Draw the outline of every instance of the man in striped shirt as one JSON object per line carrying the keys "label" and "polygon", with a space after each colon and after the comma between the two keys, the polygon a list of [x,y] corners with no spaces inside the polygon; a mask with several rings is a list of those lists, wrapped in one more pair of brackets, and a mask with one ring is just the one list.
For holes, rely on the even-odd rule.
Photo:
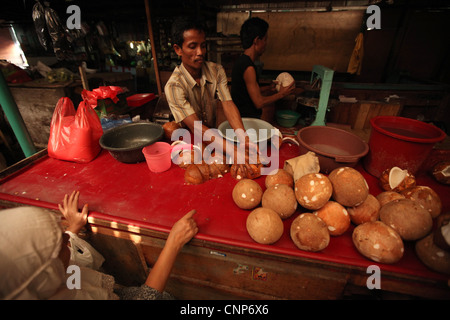
{"label": "man in striped shirt", "polygon": [[[234,163],[243,164],[249,171],[247,151],[245,157],[245,163],[237,162],[238,150],[233,144],[214,133],[215,131],[209,129],[215,127],[216,115],[216,98],[221,101],[226,118],[235,132],[240,142],[245,140],[247,145],[251,145],[252,150],[256,150],[256,146],[251,144],[245,132],[241,116],[238,109],[232,100],[227,84],[226,73],[221,65],[205,60],[206,52],[206,34],[202,25],[194,21],[179,19],[173,24],[173,48],[182,61],[181,65],[176,67],[165,87],[165,94],[170,108],[176,122],[182,123],[195,135],[202,137],[205,144],[222,139],[224,153],[229,154],[233,150]],[[201,120],[201,127],[193,125]]]}

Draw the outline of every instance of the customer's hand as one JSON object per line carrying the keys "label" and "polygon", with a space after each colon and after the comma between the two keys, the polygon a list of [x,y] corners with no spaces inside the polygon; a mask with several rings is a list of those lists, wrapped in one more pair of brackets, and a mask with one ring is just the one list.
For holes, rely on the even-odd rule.
{"label": "customer's hand", "polygon": [[166,245],[171,246],[178,251],[197,234],[198,230],[197,224],[193,218],[193,216],[196,212],[196,210],[191,210],[174,224],[169,234]]}
{"label": "customer's hand", "polygon": [[87,222],[88,210],[88,204],[84,205],[81,211],[78,210],[79,191],[73,191],[69,197],[67,194],[64,197],[62,205],[58,204],[59,209],[67,221],[69,226],[66,230],[76,234],[85,226]]}

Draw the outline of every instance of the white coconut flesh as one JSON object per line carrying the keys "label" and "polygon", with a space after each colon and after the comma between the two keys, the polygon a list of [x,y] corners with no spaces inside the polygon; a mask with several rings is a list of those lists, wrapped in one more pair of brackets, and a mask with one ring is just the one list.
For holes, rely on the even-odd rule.
{"label": "white coconut flesh", "polygon": [[443,170],[441,172],[444,177],[449,177],[450,175],[450,166],[448,166]]}
{"label": "white coconut flesh", "polygon": [[407,174],[407,170],[403,170],[397,167],[393,167],[390,171],[389,176],[389,185],[391,189],[395,189],[396,187],[400,185],[400,183],[404,180],[408,173]]}
{"label": "white coconut flesh", "polygon": [[285,87],[290,85],[295,81],[293,77],[288,73],[286,72],[282,72],[284,73],[280,73],[276,79],[277,83],[276,87],[277,91],[279,91],[281,86]]}
{"label": "white coconut flesh", "polygon": [[447,244],[450,245],[450,222],[449,224],[442,226],[441,229],[442,236],[443,236]]}

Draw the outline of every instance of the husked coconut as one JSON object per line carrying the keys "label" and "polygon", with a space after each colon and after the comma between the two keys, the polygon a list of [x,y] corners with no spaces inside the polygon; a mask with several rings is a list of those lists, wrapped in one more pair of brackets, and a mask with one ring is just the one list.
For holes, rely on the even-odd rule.
{"label": "husked coconut", "polygon": [[400,193],[407,198],[417,202],[427,210],[430,214],[432,218],[436,218],[440,214],[442,210],[442,203],[440,198],[434,190],[427,186],[417,186],[404,190]]}
{"label": "husked coconut", "polygon": [[328,230],[331,236],[338,236],[343,234],[349,228],[350,224],[350,219],[349,215],[347,211],[343,206],[338,203],[334,201],[328,201],[324,206],[317,210],[314,214],[315,214],[324,221],[327,225]]}
{"label": "husked coconut", "polygon": [[436,228],[433,234],[434,234],[433,241],[436,245],[437,246],[446,251],[450,252],[450,212],[448,213],[442,214],[437,217],[436,222]]}
{"label": "husked coconut", "polygon": [[312,173],[304,175],[295,182],[295,193],[297,200],[301,206],[307,209],[313,210],[317,210],[327,203],[330,198],[332,194],[333,189],[329,179],[324,174],[318,173]]}
{"label": "husked coconut", "polygon": [[279,184],[270,187],[265,190],[262,197],[262,207],[271,209],[278,213],[282,219],[286,219],[290,217],[296,211],[298,204],[296,199],[295,194],[293,189],[287,185],[283,184]]}
{"label": "husked coconut", "polygon": [[275,173],[266,176],[265,183],[266,188],[268,188],[275,185],[282,184],[288,185],[291,189],[292,188],[294,187],[294,183],[293,176],[283,169],[277,169]]}
{"label": "husked coconut", "polygon": [[405,197],[401,194],[397,192],[393,191],[384,191],[377,195],[376,197],[380,204],[380,206],[382,206],[391,201],[399,199],[404,199]]}
{"label": "husked coconut", "polygon": [[403,240],[411,240],[411,241],[420,239],[427,235],[431,231],[433,222],[431,216],[428,211],[415,201],[408,199],[400,199],[389,202],[380,209],[380,220],[397,231],[397,233],[401,236]]}
{"label": "husked coconut", "polygon": [[379,202],[376,197],[371,194],[369,194],[366,199],[361,205],[353,207],[348,207],[347,210],[350,216],[352,222],[357,225],[367,222],[371,221],[375,221],[379,219],[379,211],[381,207]]}
{"label": "husked coconut", "polygon": [[367,183],[362,174],[355,169],[350,167],[341,167],[335,169],[330,173],[328,177],[331,182],[333,189],[333,193],[332,195],[333,199],[342,205],[348,207],[352,207],[357,206],[363,203],[369,193],[369,188]]}
{"label": "husked coconut", "polygon": [[324,249],[328,246],[330,239],[330,235],[326,223],[322,219],[315,215],[311,213],[304,213],[295,218],[291,225],[290,231],[290,235],[292,240],[297,247],[302,250],[315,252],[320,251]]}
{"label": "husked coconut", "polygon": [[443,250],[439,247],[433,242],[433,235],[429,233],[429,235],[422,239],[416,242],[415,246],[415,250],[418,257],[427,267],[434,271],[446,274],[450,274],[450,252]]}
{"label": "husked coconut", "polygon": [[242,179],[237,183],[233,189],[232,193],[232,197],[237,206],[242,209],[247,209],[247,210],[256,208],[261,202],[263,192],[261,187],[258,183],[253,180],[249,179]]}
{"label": "husked coconut", "polygon": [[450,161],[444,161],[437,163],[433,168],[431,174],[432,172],[433,177],[439,182],[445,184],[450,184]]}
{"label": "husked coconut", "polygon": [[380,221],[371,221],[359,225],[353,230],[352,239],[353,243],[358,251],[364,256],[373,261],[383,263],[390,264],[398,262],[403,257],[404,251],[404,245],[401,237],[395,230],[384,223]]}
{"label": "husked coconut", "polygon": [[246,222],[246,227],[248,232],[250,236],[255,242],[263,244],[272,244],[279,240],[282,235],[284,230],[284,226],[282,221],[279,215],[274,211],[272,209],[259,207],[253,210],[248,216]]}

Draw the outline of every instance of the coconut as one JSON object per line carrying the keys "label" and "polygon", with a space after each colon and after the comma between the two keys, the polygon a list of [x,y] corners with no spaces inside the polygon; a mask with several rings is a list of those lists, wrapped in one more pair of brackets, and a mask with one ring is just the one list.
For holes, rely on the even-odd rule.
{"label": "coconut", "polygon": [[441,213],[442,209],[442,203],[440,198],[434,190],[427,186],[414,186],[416,187],[409,188],[402,191],[401,194],[407,198],[417,202],[427,210],[430,214],[432,218],[436,218]]}
{"label": "coconut", "polygon": [[450,275],[450,252],[444,250],[437,246],[433,241],[433,236],[434,235],[430,234],[422,239],[416,242],[415,246],[415,250],[418,257],[427,267],[434,271]]}
{"label": "coconut", "polygon": [[438,163],[433,167],[432,172],[433,177],[439,182],[445,184],[450,184],[450,161],[443,161]]}
{"label": "coconut", "polygon": [[273,210],[279,214],[282,219],[286,219],[290,217],[296,211],[298,203],[295,196],[294,190],[288,186],[284,184],[270,186],[263,194],[262,199],[262,207],[269,208]]}
{"label": "coconut", "polygon": [[416,185],[416,181],[414,176],[407,170],[403,170],[398,167],[393,167],[384,171],[383,171],[380,177],[379,183],[382,189],[386,191],[393,191],[398,192]]}
{"label": "coconut", "polygon": [[262,199],[263,192],[261,187],[258,183],[253,180],[249,179],[242,179],[237,183],[233,189],[232,193],[232,197],[237,206],[242,209],[247,209],[247,210],[256,208],[260,203]]}
{"label": "coconut", "polygon": [[430,233],[433,224],[431,216],[428,211],[415,201],[408,199],[400,199],[389,202],[380,209],[380,220],[397,231],[397,233],[401,236],[403,240],[410,240],[412,241],[420,239]]}
{"label": "coconut", "polygon": [[347,211],[343,206],[338,203],[334,201],[328,201],[325,205],[315,212],[314,213],[326,223],[328,229],[331,236],[338,236],[343,234],[349,228],[350,224],[350,219],[349,215]]}
{"label": "coconut", "polygon": [[380,204],[380,206],[382,206],[391,201],[399,199],[404,199],[405,197],[401,194],[397,192],[393,191],[384,191],[377,195],[376,197]]}
{"label": "coconut", "polygon": [[264,244],[272,244],[279,240],[282,235],[284,230],[284,226],[282,221],[279,215],[274,211],[272,209],[259,207],[252,211],[248,216],[246,222],[246,227],[249,234],[253,240],[259,243]]}
{"label": "coconut", "polygon": [[327,203],[330,198],[332,194],[332,186],[328,178],[324,175],[320,173],[312,173],[304,175],[295,182],[295,193],[297,200],[301,206],[307,209],[313,210],[317,210]]}
{"label": "coconut", "polygon": [[383,263],[390,264],[398,262],[403,257],[404,249],[403,241],[398,233],[392,228],[380,221],[371,221],[373,222],[368,222],[358,225],[353,231],[352,240],[357,250],[363,255],[373,261]]}
{"label": "coconut", "polygon": [[277,82],[276,86],[276,90],[279,91],[281,87],[279,86],[285,87],[289,86],[296,80],[287,72],[283,72],[279,74],[276,79]]}
{"label": "coconut", "polygon": [[346,207],[353,207],[362,204],[367,197],[369,193],[369,188],[367,183],[362,174],[355,169],[350,167],[341,167],[335,169],[330,173],[328,177],[331,182],[333,189],[333,193],[332,195],[335,201]]}
{"label": "coconut", "polygon": [[351,220],[354,224],[358,225],[367,222],[371,221],[375,221],[379,219],[379,211],[381,207],[380,203],[374,195],[369,194],[364,202],[360,205],[355,207],[351,207],[347,208]]}
{"label": "coconut", "polygon": [[290,230],[290,235],[292,240],[297,247],[302,250],[315,252],[320,251],[324,249],[328,246],[330,239],[330,235],[326,223],[322,219],[315,215],[311,213],[302,213],[292,222]]}
{"label": "coconut", "polygon": [[265,183],[266,188],[279,184],[283,184],[287,185],[291,188],[293,188],[294,184],[293,176],[285,170],[283,169],[278,169],[274,172],[266,176]]}

